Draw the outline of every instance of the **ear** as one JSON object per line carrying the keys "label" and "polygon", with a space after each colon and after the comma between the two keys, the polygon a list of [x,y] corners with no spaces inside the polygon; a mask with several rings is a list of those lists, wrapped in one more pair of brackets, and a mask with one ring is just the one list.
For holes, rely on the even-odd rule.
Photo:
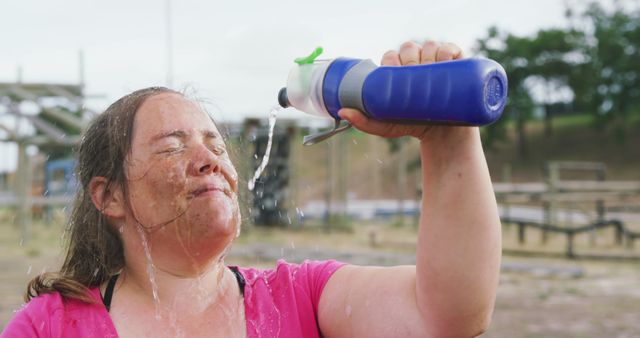
{"label": "ear", "polygon": [[107,179],[103,177],[93,177],[89,184],[89,191],[91,195],[92,202],[99,211],[105,215],[112,218],[123,218],[125,214],[125,203],[122,189],[113,185],[107,185]]}

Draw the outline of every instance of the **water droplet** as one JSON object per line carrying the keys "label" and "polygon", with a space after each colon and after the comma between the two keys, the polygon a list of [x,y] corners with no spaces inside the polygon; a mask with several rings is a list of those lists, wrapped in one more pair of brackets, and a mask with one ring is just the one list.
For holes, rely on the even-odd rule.
{"label": "water droplet", "polygon": [[352,139],[353,144],[357,145],[358,144],[356,140],[354,139]]}
{"label": "water droplet", "polygon": [[30,275],[32,270],[32,265],[29,265],[27,272],[27,275]]}
{"label": "water droplet", "polygon": [[383,161],[380,159],[376,158],[376,160],[379,164],[383,164]]}

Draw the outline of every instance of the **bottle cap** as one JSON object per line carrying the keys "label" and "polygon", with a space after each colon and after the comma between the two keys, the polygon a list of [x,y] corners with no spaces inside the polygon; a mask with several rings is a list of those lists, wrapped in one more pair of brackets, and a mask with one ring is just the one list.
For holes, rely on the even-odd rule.
{"label": "bottle cap", "polygon": [[284,88],[281,88],[278,94],[278,103],[279,103],[281,107],[286,108],[291,106],[291,103],[290,103],[288,98],[287,91],[286,87],[282,87]]}

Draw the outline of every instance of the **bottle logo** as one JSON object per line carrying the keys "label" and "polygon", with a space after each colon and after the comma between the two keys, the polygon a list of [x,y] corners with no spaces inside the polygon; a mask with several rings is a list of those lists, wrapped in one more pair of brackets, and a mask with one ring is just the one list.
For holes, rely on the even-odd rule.
{"label": "bottle logo", "polygon": [[494,110],[499,109],[504,98],[504,87],[500,78],[496,76],[492,76],[487,83],[485,87],[485,99],[490,109]]}

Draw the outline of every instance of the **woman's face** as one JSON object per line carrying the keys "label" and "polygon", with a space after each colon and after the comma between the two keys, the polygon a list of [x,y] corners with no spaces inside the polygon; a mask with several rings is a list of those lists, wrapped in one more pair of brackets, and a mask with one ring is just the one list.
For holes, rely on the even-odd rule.
{"label": "woman's face", "polygon": [[222,137],[209,116],[194,103],[180,95],[171,93],[163,93],[148,98],[136,112],[131,150],[127,165],[127,177],[130,211],[133,220],[145,229],[155,255],[165,253],[169,255],[179,249],[194,259],[199,257],[204,259],[225,249],[235,236],[240,223],[240,218],[237,197],[237,174],[228,156]]}

